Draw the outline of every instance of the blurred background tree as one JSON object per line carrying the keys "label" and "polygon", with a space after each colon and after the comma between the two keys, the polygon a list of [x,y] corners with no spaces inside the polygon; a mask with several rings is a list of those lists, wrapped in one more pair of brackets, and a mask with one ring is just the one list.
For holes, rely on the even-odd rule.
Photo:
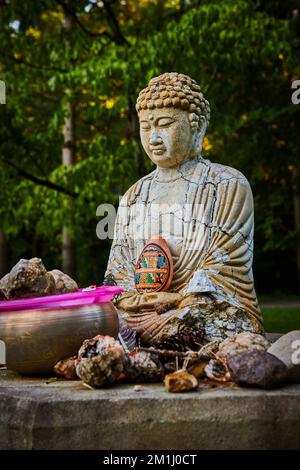
{"label": "blurred background tree", "polygon": [[300,293],[300,107],[291,103],[292,81],[300,78],[300,0],[273,1],[251,0],[120,0],[41,0],[0,0],[0,78],[6,82],[8,104],[0,106],[0,268],[2,275],[22,257],[40,256],[49,269],[62,267],[73,274],[82,286],[102,282],[110,247],[110,241],[100,241],[96,235],[96,207],[103,202],[118,204],[119,196],[137,179],[152,170],[152,164],[145,155],[140,144],[135,102],[138,93],[152,76],[168,71],[178,71],[189,75],[198,81],[212,108],[212,119],[204,144],[204,157],[235,167],[246,175],[252,185],[255,201],[256,221],[254,269],[258,293]]}

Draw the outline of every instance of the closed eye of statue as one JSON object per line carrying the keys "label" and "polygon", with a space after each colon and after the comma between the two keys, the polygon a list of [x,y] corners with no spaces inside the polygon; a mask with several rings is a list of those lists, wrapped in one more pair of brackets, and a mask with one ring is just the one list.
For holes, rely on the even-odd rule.
{"label": "closed eye of statue", "polygon": [[160,118],[159,118],[157,123],[159,127],[168,127],[174,123],[176,121],[172,118],[168,117],[162,117]]}
{"label": "closed eye of statue", "polygon": [[140,127],[143,131],[147,131],[150,130],[151,126],[150,125],[147,121],[141,121],[140,123]]}

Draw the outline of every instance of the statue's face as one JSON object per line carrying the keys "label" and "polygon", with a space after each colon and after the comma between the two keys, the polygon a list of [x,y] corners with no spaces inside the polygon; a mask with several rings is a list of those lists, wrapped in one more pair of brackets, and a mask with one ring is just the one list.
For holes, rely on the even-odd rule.
{"label": "statue's face", "polygon": [[152,110],[141,110],[139,114],[141,142],[145,151],[151,160],[158,166],[162,168],[167,168],[174,167],[189,159],[193,148],[193,132],[190,124],[188,112],[177,108],[156,108]]}

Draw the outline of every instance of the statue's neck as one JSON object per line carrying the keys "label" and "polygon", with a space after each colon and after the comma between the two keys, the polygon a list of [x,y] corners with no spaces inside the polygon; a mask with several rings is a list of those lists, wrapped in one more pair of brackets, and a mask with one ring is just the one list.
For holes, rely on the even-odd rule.
{"label": "statue's neck", "polygon": [[179,165],[169,168],[162,168],[157,166],[155,173],[155,179],[159,181],[172,181],[178,179],[181,175],[185,175],[194,171],[195,167],[203,160],[201,156],[199,156],[192,159],[188,160],[184,162]]}

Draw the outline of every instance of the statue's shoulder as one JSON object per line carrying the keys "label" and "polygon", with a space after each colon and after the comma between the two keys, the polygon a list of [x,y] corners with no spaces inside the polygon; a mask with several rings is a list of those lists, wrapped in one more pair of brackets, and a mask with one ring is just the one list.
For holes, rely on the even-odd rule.
{"label": "statue's shoulder", "polygon": [[217,183],[230,184],[238,184],[250,190],[250,186],[248,181],[244,174],[238,170],[232,167],[227,166],[219,163],[214,163],[208,160],[204,160],[204,161],[208,168],[208,176]]}
{"label": "statue's shoulder", "polygon": [[155,171],[155,170],[141,178],[136,182],[126,191],[121,200],[125,202],[131,202],[141,195],[142,191],[146,189],[150,183],[154,175]]}

